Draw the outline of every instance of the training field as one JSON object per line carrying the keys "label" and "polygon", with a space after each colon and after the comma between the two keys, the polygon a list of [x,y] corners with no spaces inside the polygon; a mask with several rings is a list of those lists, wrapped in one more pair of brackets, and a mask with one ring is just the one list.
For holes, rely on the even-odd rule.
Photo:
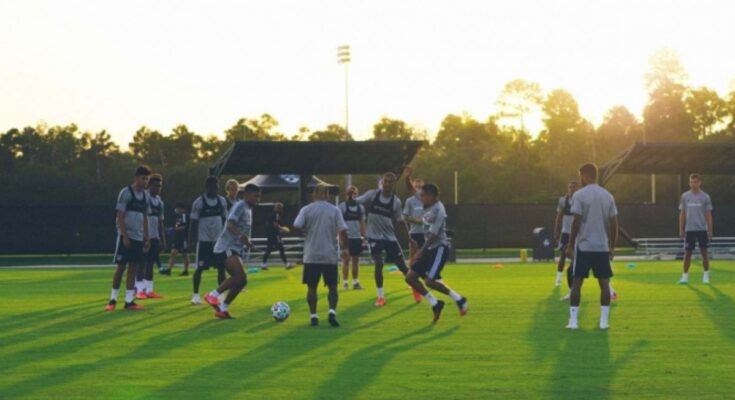
{"label": "training field", "polygon": [[[711,286],[701,285],[701,266],[694,265],[689,286],[678,286],[679,262],[638,262],[635,269],[617,261],[614,285],[620,296],[611,313],[611,328],[607,333],[597,330],[599,309],[597,285],[588,280],[583,293],[579,332],[565,331],[568,305],[559,301],[560,291],[554,288],[552,264],[506,264],[502,269],[484,265],[448,265],[444,272],[445,280],[470,300],[470,313],[461,319],[453,303],[448,303],[440,323],[431,326],[429,305],[415,304],[400,276],[387,274],[386,287],[388,305],[380,310],[373,307],[372,268],[364,267],[361,281],[368,290],[341,292],[339,311],[340,329],[327,326],[325,292],[320,290],[321,327],[309,328],[304,286],[300,284],[301,269],[265,271],[250,275],[248,288],[230,309],[236,320],[215,320],[209,306],[190,306],[190,277],[156,277],[156,290],[166,298],[141,302],[148,308],[141,312],[104,312],[113,269],[0,270],[0,399],[86,398],[105,399],[440,399],[614,399],[619,398],[718,399],[735,397],[735,262],[714,261]],[[292,305],[292,315],[285,323],[276,323],[270,318],[269,306],[279,299]],[[203,289],[211,290],[216,274],[209,270],[203,278]]]}

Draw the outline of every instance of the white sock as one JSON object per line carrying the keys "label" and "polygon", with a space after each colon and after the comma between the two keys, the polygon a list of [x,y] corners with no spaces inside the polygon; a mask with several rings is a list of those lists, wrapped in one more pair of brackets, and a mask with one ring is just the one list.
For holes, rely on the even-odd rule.
{"label": "white sock", "polygon": [[135,290],[126,290],[125,298],[125,302],[128,303],[132,302],[134,298],[135,294]]}
{"label": "white sock", "polygon": [[353,279],[353,284],[358,284],[359,282],[360,281],[356,278]]}
{"label": "white sock", "polygon": [[561,280],[563,276],[563,272],[561,272],[557,271],[556,275],[556,279],[559,280]]}
{"label": "white sock", "polygon": [[708,278],[709,276],[709,271],[704,271],[703,276],[705,277],[703,278]]}
{"label": "white sock", "polygon": [[219,307],[222,312],[224,312],[228,311],[229,304],[228,304],[224,302],[222,303],[221,303]]}
{"label": "white sock", "polygon": [[318,314],[314,313],[312,315],[311,313],[311,318],[315,318],[318,319]]}
{"label": "white sock", "polygon": [[570,323],[577,323],[577,318],[579,306],[571,306],[570,309]]}
{"label": "white sock", "polygon": [[336,310],[334,309],[329,309],[329,314],[336,315]]}
{"label": "white sock", "polygon": [[381,286],[380,288],[377,288],[377,295],[378,297],[383,298],[384,296],[384,290]]}
{"label": "white sock", "polygon": [[688,275],[690,274],[687,273],[683,273],[682,278],[684,279],[688,279]]}
{"label": "white sock", "polygon": [[151,280],[147,280],[145,281],[146,287],[146,291],[149,293],[153,292],[153,281]]}
{"label": "white sock", "polygon": [[432,293],[427,291],[427,295],[426,293],[424,296],[430,304],[432,306],[436,305],[438,302],[438,300],[434,297]]}
{"label": "white sock", "polygon": [[344,279],[343,281],[343,285],[348,285],[349,281],[348,279]]}
{"label": "white sock", "polygon": [[216,289],[210,292],[211,297],[212,296],[215,297],[219,297],[220,295],[220,294]]}
{"label": "white sock", "polygon": [[601,306],[601,323],[605,323],[606,324],[608,323],[610,308],[610,306]]}
{"label": "white sock", "polygon": [[142,281],[136,281],[135,284],[135,288],[137,292],[145,292],[145,290],[144,281],[140,280]]}
{"label": "white sock", "polygon": [[199,299],[200,297],[199,293],[193,293],[193,297]]}
{"label": "white sock", "polygon": [[462,296],[456,292],[452,290],[449,291],[449,295],[453,300],[458,301],[460,301],[462,298]]}
{"label": "white sock", "polygon": [[119,289],[112,289],[111,292],[111,300],[116,300],[118,296],[119,292]]}

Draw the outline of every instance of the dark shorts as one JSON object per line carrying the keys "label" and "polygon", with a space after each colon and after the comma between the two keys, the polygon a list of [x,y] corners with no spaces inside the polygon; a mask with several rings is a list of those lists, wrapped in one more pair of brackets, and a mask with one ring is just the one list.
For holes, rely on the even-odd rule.
{"label": "dark shorts", "polygon": [[335,286],[338,282],[338,266],[335,264],[321,264],[305,263],[304,265],[302,283],[310,287],[317,287],[323,275],[325,286]]}
{"label": "dark shorts", "polygon": [[400,245],[397,241],[388,240],[384,240],[368,239],[370,250],[372,256],[380,256],[384,250],[386,254],[385,259],[386,263],[394,262],[398,260],[403,258],[403,254]]}
{"label": "dark shorts", "polygon": [[589,271],[592,270],[595,278],[602,279],[612,278],[613,274],[610,259],[610,252],[588,252],[577,250],[575,258],[572,264],[574,278],[589,278]]}
{"label": "dark shorts", "polygon": [[208,270],[211,266],[216,266],[217,268],[224,267],[223,262],[221,266],[217,266],[215,262],[214,252],[214,248],[215,242],[204,241],[200,241],[197,243],[196,254],[196,265],[197,269],[204,270]]}
{"label": "dark shorts", "polygon": [[562,233],[558,244],[558,250],[564,251],[569,243],[570,235],[569,233]]}
{"label": "dark shorts", "polygon": [[147,263],[154,264],[159,256],[161,250],[160,245],[160,239],[150,239],[150,247],[148,252],[144,254]]}
{"label": "dark shorts", "polygon": [[174,234],[174,240],[172,248],[174,250],[176,250],[184,254],[188,254],[188,240],[187,235],[185,231],[176,231]]}
{"label": "dark shorts", "polygon": [[411,268],[414,271],[420,276],[432,280],[441,280],[441,273],[446,263],[449,250],[447,246],[442,245],[434,249],[427,249],[418,260],[415,261]]}
{"label": "dark shorts", "polygon": [[348,245],[349,253],[351,257],[357,257],[361,256],[363,247],[363,243],[362,239],[356,239],[350,238],[348,241]]}
{"label": "dark shorts", "polygon": [[282,244],[282,237],[279,235],[272,235],[267,238],[267,246],[270,248],[275,248],[280,245]]}
{"label": "dark shorts", "polygon": [[245,268],[244,262],[242,258],[242,254],[231,250],[227,250],[227,251],[219,253],[213,253],[213,266],[218,269],[225,269],[225,261],[230,257],[235,256],[239,258],[244,270]]}
{"label": "dark shorts", "polygon": [[126,265],[129,263],[138,264],[142,264],[144,260],[143,249],[143,243],[144,242],[130,239],[130,247],[126,248],[123,244],[123,240],[121,236],[118,240],[114,258],[114,263],[120,265]]}
{"label": "dark shorts", "polygon": [[685,251],[693,251],[698,243],[700,249],[707,249],[709,244],[709,236],[707,231],[687,231],[685,238]]}
{"label": "dark shorts", "polygon": [[423,247],[423,246],[425,242],[425,235],[421,233],[412,233],[411,235],[410,233],[410,238],[416,242],[417,242],[419,248]]}

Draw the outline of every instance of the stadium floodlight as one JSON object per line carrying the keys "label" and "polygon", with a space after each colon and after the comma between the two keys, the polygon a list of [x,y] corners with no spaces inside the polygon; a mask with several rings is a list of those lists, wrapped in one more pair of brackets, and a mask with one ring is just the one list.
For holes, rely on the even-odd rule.
{"label": "stadium floodlight", "polygon": [[[346,140],[350,137],[349,128],[349,104],[348,65],[351,60],[351,50],[349,45],[341,45],[337,47],[337,58],[338,64],[342,64],[345,66],[344,71],[344,127],[346,135],[345,140]],[[352,178],[351,174],[346,176],[346,185],[348,186],[352,184]]]}

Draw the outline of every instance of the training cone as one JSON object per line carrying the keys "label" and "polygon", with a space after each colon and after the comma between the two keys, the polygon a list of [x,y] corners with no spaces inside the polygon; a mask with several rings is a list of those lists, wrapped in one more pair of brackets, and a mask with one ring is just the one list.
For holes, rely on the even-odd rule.
{"label": "training cone", "polygon": [[505,267],[501,264],[496,264],[492,267],[495,269],[500,269]]}
{"label": "training cone", "polygon": [[398,271],[398,267],[396,266],[391,266],[386,269],[390,272],[393,272]]}
{"label": "training cone", "polygon": [[634,263],[629,263],[628,265],[627,263],[627,268],[636,268],[637,265]]}
{"label": "training cone", "polygon": [[246,271],[249,273],[256,273],[260,271],[260,269],[256,267],[251,267]]}

